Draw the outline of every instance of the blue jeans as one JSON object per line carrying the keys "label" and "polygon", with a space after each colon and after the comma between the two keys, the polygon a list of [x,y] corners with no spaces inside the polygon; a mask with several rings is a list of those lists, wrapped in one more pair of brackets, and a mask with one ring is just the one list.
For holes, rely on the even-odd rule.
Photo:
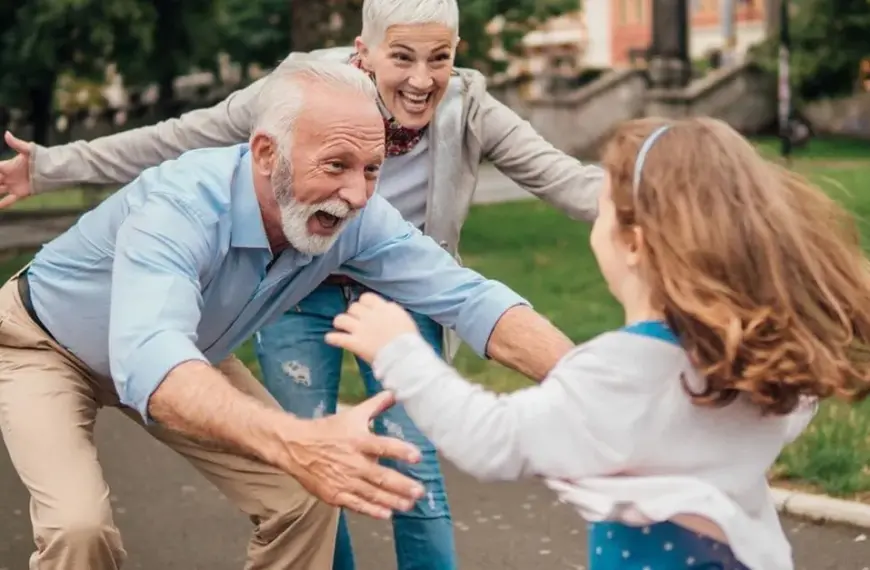
{"label": "blue jeans", "polygon": [[[343,312],[365,289],[359,286],[323,284],[293,309],[286,313],[276,322],[263,328],[255,337],[255,345],[265,385],[284,409],[300,417],[310,418],[336,413],[342,364],[342,350],[326,344],[323,337],[331,330],[334,317]],[[435,448],[415,426],[400,405],[396,405],[375,419],[375,432],[397,437],[416,445],[422,452],[422,462],[414,465],[385,460],[383,463],[424,484],[428,492],[408,513],[393,513],[394,542],[399,570],[451,570],[457,567],[452,522],[443,480]],[[355,564],[346,517],[341,513],[333,570],[354,570]],[[422,335],[440,354],[442,347],[442,327],[427,317],[412,314]],[[383,390],[368,365],[357,358],[357,362],[368,396]]]}

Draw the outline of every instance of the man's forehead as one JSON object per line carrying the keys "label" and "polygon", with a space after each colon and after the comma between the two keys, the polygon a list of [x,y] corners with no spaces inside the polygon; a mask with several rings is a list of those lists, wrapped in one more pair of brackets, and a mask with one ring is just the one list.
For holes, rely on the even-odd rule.
{"label": "man's forehead", "polygon": [[351,130],[356,132],[363,138],[376,138],[383,135],[383,119],[374,101],[366,100],[362,95],[340,99],[312,99],[309,104],[305,104],[297,120],[295,129],[319,136],[325,136]]}
{"label": "man's forehead", "polygon": [[322,83],[316,83],[311,85],[307,91],[303,105],[305,111],[317,112],[324,111],[326,115],[334,115],[338,116],[344,114],[378,116],[380,113],[375,99],[355,90],[344,88],[338,88],[334,86]]}

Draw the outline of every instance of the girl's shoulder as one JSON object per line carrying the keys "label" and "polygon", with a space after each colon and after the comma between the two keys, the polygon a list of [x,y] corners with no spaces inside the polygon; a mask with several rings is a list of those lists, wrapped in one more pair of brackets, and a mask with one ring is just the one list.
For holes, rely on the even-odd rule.
{"label": "girl's shoulder", "polygon": [[655,378],[670,378],[692,368],[688,358],[677,338],[663,322],[647,321],[603,333],[577,346],[564,356],[554,371],[586,375],[594,369],[599,376],[605,376],[620,383],[641,383],[648,386],[655,383]]}

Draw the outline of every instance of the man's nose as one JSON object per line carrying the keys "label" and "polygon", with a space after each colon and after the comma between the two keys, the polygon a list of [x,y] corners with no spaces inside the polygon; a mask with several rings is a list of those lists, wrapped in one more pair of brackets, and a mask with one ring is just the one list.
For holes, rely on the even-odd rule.
{"label": "man's nose", "polygon": [[340,191],[339,195],[351,208],[358,209],[364,207],[367,202],[369,197],[368,188],[368,181],[365,174],[359,174],[348,178],[347,182]]}

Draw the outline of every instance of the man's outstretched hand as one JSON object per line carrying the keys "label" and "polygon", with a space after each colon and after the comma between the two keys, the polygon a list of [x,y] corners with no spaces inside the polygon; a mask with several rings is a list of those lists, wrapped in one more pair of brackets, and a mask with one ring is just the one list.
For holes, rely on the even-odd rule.
{"label": "man's outstretched hand", "polygon": [[420,451],[411,444],[394,438],[379,436],[372,434],[369,427],[372,419],[395,403],[392,393],[383,392],[351,408],[343,410],[332,416],[299,422],[293,434],[286,434],[284,441],[285,461],[278,462],[311,493],[328,504],[345,508],[380,519],[390,518],[393,510],[406,511],[425,493],[424,487],[420,483],[378,463],[378,458],[387,458],[413,463],[420,461]]}
{"label": "man's outstretched hand", "polygon": [[30,176],[30,161],[31,155],[30,144],[17,138],[7,131],[4,136],[5,144],[18,154],[14,157],[0,162],[0,209],[7,208],[21,199],[29,196],[32,192]]}

